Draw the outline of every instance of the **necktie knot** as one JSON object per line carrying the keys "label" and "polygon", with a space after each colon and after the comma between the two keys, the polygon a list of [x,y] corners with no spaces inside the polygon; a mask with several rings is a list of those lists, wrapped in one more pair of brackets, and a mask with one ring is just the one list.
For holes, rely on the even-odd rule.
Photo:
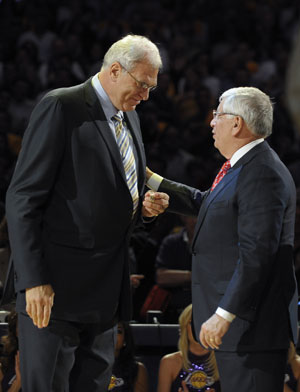
{"label": "necktie knot", "polygon": [[226,174],[227,172],[231,167],[230,160],[227,160],[222,166],[215,179],[213,183],[211,189],[211,193],[214,189],[223,178]]}
{"label": "necktie knot", "polygon": [[116,114],[111,118],[113,121],[122,122],[122,119],[119,113]]}
{"label": "necktie knot", "polygon": [[228,160],[222,165],[221,170],[222,172],[223,170],[226,174],[227,172],[231,167],[230,160]]}

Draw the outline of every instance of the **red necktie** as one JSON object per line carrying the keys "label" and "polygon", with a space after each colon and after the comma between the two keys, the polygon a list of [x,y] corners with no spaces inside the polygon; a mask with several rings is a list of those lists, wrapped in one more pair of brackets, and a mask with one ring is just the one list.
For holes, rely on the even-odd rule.
{"label": "red necktie", "polygon": [[231,167],[230,160],[227,160],[223,165],[217,175],[213,183],[211,189],[211,193],[214,189],[223,178],[226,174],[227,172]]}

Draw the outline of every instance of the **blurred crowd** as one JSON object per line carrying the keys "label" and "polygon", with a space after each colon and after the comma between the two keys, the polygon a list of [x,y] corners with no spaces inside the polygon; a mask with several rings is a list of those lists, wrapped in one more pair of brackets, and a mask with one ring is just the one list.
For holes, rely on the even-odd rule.
{"label": "blurred crowd", "polygon": [[[148,165],[151,169],[169,178],[203,189],[209,187],[223,160],[213,145],[210,124],[213,109],[217,107],[219,95],[226,89],[236,86],[256,86],[271,96],[275,104],[273,134],[268,140],[292,173],[297,186],[300,187],[300,141],[286,106],[285,91],[285,78],[294,37],[299,26],[300,14],[300,0],[195,0],[191,1],[175,0],[127,0],[34,0],[1,0],[0,5],[0,187],[1,217],[5,213],[4,206],[5,195],[32,109],[44,94],[51,89],[80,83],[99,71],[103,55],[112,43],[130,32],[147,36],[159,46],[164,64],[163,70],[159,76],[158,87],[147,102],[143,102],[137,109],[140,117]],[[182,226],[182,220],[166,213],[147,227],[136,230],[132,242],[132,272],[143,274],[146,278],[136,290],[135,302],[137,312],[155,281],[155,261],[162,239]]]}

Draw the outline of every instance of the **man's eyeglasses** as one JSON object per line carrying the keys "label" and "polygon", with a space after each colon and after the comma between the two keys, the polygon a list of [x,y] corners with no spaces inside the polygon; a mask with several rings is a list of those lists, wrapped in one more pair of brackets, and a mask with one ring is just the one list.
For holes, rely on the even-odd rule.
{"label": "man's eyeglasses", "polygon": [[215,119],[221,116],[226,115],[238,116],[241,117],[240,115],[232,113],[224,112],[218,112],[217,110],[213,110],[213,118]]}
{"label": "man's eyeglasses", "polygon": [[150,87],[147,83],[143,82],[140,81],[135,78],[123,65],[121,65],[124,70],[133,78],[136,83],[137,87],[144,90],[149,90],[147,91],[151,92],[157,88],[157,85],[151,86]]}

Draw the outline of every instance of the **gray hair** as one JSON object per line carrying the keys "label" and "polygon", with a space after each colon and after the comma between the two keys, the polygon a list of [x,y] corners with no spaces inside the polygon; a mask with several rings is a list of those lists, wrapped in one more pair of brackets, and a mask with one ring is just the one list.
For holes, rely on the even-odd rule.
{"label": "gray hair", "polygon": [[146,61],[150,63],[154,67],[152,68],[161,69],[162,67],[162,62],[160,54],[158,49],[156,45],[147,38],[143,36],[129,34],[121,39],[117,41],[109,48],[104,57],[102,69],[108,68],[111,64],[115,62],[119,62],[125,69],[129,71],[133,69],[136,63]]}
{"label": "gray hair", "polygon": [[236,88],[232,88],[226,91],[220,96],[219,101],[223,101],[223,112],[226,112],[241,116],[243,118],[252,134],[256,136],[266,138],[272,133],[273,115],[273,106],[270,97],[257,88],[251,87],[238,87]]}

